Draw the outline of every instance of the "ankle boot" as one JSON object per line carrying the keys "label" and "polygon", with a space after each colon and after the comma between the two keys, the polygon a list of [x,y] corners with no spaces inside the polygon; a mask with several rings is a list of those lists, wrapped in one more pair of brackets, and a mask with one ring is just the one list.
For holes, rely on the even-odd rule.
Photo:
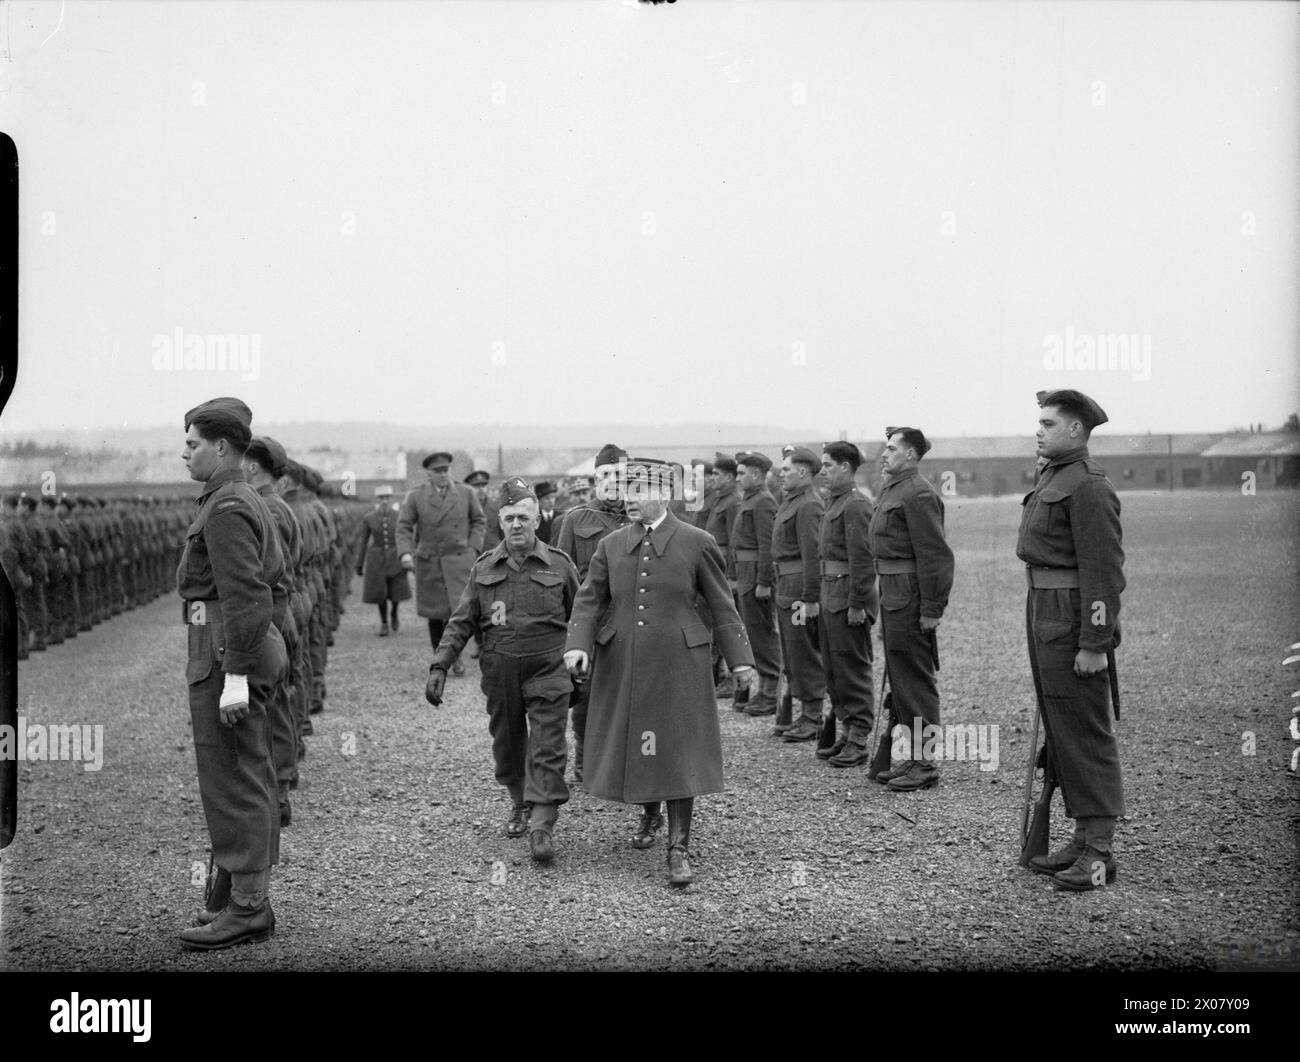
{"label": "ankle boot", "polygon": [[220,867],[216,867],[214,876],[210,879],[205,901],[205,907],[190,924],[196,927],[206,925],[214,921],[229,902],[231,889],[231,877],[230,872]]}
{"label": "ankle boot", "polygon": [[657,802],[643,804],[643,812],[636,832],[630,841],[634,848],[644,850],[653,846],[655,834],[663,825],[663,819],[660,809],[661,805]]}
{"label": "ankle boot", "polygon": [[667,801],[669,829],[668,874],[670,885],[683,886],[691,883],[694,879],[688,856],[690,828],[693,806],[693,797]]}
{"label": "ankle boot", "polygon": [[269,899],[264,896],[259,905],[245,906],[231,900],[212,923],[201,927],[185,929],[180,935],[183,946],[189,950],[217,950],[245,943],[265,941],[274,933],[275,919]]}

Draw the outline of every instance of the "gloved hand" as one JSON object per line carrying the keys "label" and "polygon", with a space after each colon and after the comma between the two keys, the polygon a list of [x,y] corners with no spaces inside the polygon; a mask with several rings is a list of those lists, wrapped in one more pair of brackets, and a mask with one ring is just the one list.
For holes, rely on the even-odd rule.
{"label": "gloved hand", "polygon": [[759,678],[756,669],[751,666],[743,666],[732,671],[737,683],[744,687],[750,697],[757,697],[759,690]]}
{"label": "gloved hand", "polygon": [[425,692],[426,700],[432,705],[436,707],[441,705],[447,674],[445,670],[435,667],[430,669]]}
{"label": "gloved hand", "polygon": [[585,675],[589,666],[589,659],[586,651],[574,649],[564,652],[564,663],[571,676],[575,679]]}
{"label": "gloved hand", "polygon": [[220,718],[223,725],[233,726],[250,713],[247,675],[226,674],[219,705]]}

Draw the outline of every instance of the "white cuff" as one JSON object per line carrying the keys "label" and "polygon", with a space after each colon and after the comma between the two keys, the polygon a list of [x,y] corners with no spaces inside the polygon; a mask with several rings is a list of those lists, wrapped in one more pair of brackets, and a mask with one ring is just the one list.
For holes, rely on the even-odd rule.
{"label": "white cuff", "polygon": [[249,704],[249,693],[247,676],[241,675],[226,674],[224,685],[220,700],[220,708],[228,708],[238,704]]}

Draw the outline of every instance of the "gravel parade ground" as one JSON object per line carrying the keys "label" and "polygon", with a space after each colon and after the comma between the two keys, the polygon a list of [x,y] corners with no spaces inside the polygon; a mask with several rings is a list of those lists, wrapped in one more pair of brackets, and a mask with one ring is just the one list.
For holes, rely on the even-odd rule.
{"label": "gravel parade ground", "polygon": [[738,969],[1109,970],[1295,969],[1300,966],[1297,777],[1287,769],[1296,744],[1288,731],[1300,666],[1282,664],[1300,635],[1296,551],[1300,493],[1121,494],[1126,558],[1119,665],[1123,704],[1119,733],[1128,813],[1117,831],[1118,882],[1092,894],[1067,894],[1017,865],[1021,805],[1035,709],[1022,625],[1026,582],[1014,554],[1020,499],[947,500],[947,532],[956,555],[956,581],[939,634],[944,723],[996,726],[998,763],[946,762],[937,789],[897,795],[866,779],[866,768],[836,770],[813,758],[813,747],[774,740],[771,719],[751,719],[720,705],[727,793],[697,800],[692,856],[697,882],[681,892],[666,884],[664,833],[649,852],[628,846],[638,810],[575,793],[561,813],[554,864],[534,866],[526,842],[502,836],[509,801],[494,781],[477,662],[448,683],[445,706],[433,710],[422,697],[430,650],[426,628],[408,604],[400,633],[383,640],[355,582],[328,664],[326,712],[318,716],[271,889],[278,925],[272,941],[215,953],[184,953],[176,937],[200,905],[207,854],[184,683],[185,634],[175,597],[164,597],[20,664],[20,712],[27,724],[103,724],[102,770],[73,762],[24,762],[20,770],[19,835],[3,856],[0,968],[12,970],[734,970]]}

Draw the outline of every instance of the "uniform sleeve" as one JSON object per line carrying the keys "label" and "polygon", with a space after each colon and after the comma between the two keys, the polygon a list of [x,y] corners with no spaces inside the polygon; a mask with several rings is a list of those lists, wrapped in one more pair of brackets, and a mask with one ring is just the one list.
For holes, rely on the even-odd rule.
{"label": "uniform sleeve", "polygon": [[366,550],[369,542],[371,531],[368,519],[362,519],[358,525],[355,537],[355,551],[358,563],[362,562]]}
{"label": "uniform sleeve", "polygon": [[770,587],[775,584],[774,568],[772,557],[772,532],[776,509],[775,501],[769,496],[759,496],[752,509],[755,533],[757,539],[759,558],[756,577],[756,584]]}
{"label": "uniform sleeve", "polygon": [[414,554],[416,548],[414,539],[416,526],[418,522],[418,512],[416,502],[416,491],[410,491],[405,497],[400,507],[397,524],[396,537],[396,546],[399,557],[406,554]]}
{"label": "uniform sleeve", "polygon": [[712,631],[715,644],[731,668],[746,665],[753,666],[753,656],[743,621],[739,617],[725,572],[725,560],[719,547],[711,540],[705,543],[696,564],[697,593],[705,599],[713,620]]}
{"label": "uniform sleeve", "polygon": [[481,614],[475,578],[478,566],[474,566],[456,607],[447,623],[434,655],[432,666],[447,670],[460,654],[470,637],[480,631]]}
{"label": "uniform sleeve", "polygon": [[571,560],[565,556],[562,568],[564,577],[563,592],[563,602],[566,621],[571,617],[579,586],[576,568]]}
{"label": "uniform sleeve", "polygon": [[1070,499],[1070,520],[1079,574],[1082,623],[1079,638],[1079,649],[1102,654],[1114,646],[1114,636],[1120,608],[1120,595],[1125,586],[1119,499],[1109,484],[1097,477],[1091,477],[1075,490]]}
{"label": "uniform sleeve", "polygon": [[820,598],[819,534],[824,507],[820,499],[814,495],[796,510],[796,528],[803,568],[803,586],[801,600],[807,604],[818,603]]}
{"label": "uniform sleeve", "polygon": [[611,536],[607,536],[600,541],[592,558],[586,578],[579,589],[574,602],[569,622],[566,651],[580,649],[592,657],[597,623],[607,610],[610,603],[607,550]]}
{"label": "uniform sleeve", "polygon": [[483,510],[474,491],[469,489],[467,493],[468,519],[468,544],[477,554],[483,551],[486,532],[486,521]]}
{"label": "uniform sleeve", "polygon": [[260,658],[262,641],[272,621],[273,591],[262,575],[262,544],[258,535],[258,520],[246,503],[231,500],[218,502],[204,525],[204,539],[220,604],[225,631],[225,652],[221,669],[228,673],[243,675],[256,668]]}
{"label": "uniform sleeve", "polygon": [[849,569],[849,596],[848,603],[850,608],[865,609],[869,618],[874,621],[878,611],[878,597],[875,567],[868,533],[872,512],[871,504],[863,499],[859,501],[852,501],[845,510],[844,523]]}
{"label": "uniform sleeve", "polygon": [[944,535],[942,503],[936,494],[929,490],[914,493],[904,502],[908,532],[916,562],[922,616],[940,619],[946,607],[953,580],[954,557]]}

